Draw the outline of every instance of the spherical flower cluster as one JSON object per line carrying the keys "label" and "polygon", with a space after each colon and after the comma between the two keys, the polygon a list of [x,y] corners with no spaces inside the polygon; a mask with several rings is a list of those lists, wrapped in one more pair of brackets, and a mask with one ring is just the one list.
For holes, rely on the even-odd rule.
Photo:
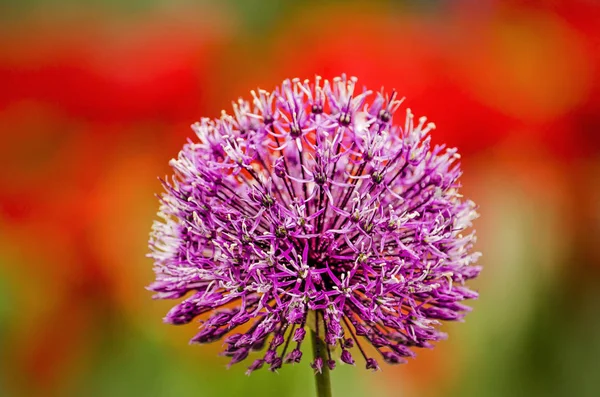
{"label": "spherical flower cluster", "polygon": [[244,360],[254,351],[262,351],[247,372],[266,366],[275,371],[285,363],[301,362],[307,328],[325,343],[327,353],[317,356],[310,365],[317,371],[335,367],[337,356],[343,363],[354,364],[357,353],[363,356],[367,369],[379,369],[376,357],[388,363],[401,363],[414,354],[410,347],[427,347],[446,336],[436,329],[441,320],[461,320],[469,308],[459,302],[478,296],[463,284],[478,275],[480,268],[474,265],[480,254],[473,251],[475,232],[468,232],[476,215],[474,203],[465,199],[458,193],[460,172],[457,150],[431,145],[428,133],[435,127],[423,117],[416,122],[409,109],[402,127],[392,123],[401,102],[395,92],[388,96],[370,91],[357,92],[356,79],[344,76],[328,81],[318,77],[313,81],[287,80],[273,92],[252,91],[253,102],[241,100],[233,104],[233,116],[223,112],[219,120],[204,119],[193,125],[198,140],[187,143],[171,164],[175,176],[164,184],[166,191],[160,198],[160,220],[154,223],[150,238],[151,256],[155,262],[156,281],[149,287],[158,299],[186,298],[167,313],[165,322],[185,325],[200,316],[200,332],[190,341],[202,344],[224,339],[224,355],[231,357],[231,364]]}

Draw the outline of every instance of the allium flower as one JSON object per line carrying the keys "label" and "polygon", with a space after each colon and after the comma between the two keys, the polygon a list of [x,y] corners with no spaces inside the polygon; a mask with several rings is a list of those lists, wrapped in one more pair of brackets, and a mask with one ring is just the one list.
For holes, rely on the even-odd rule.
{"label": "allium flower", "polygon": [[150,244],[157,280],[149,287],[159,299],[185,299],[171,309],[164,319],[168,324],[185,324],[202,315],[200,331],[190,342],[209,343],[224,338],[224,355],[231,357],[231,364],[245,360],[252,351],[262,351],[247,372],[266,366],[275,371],[285,363],[300,363],[307,328],[317,335],[327,349],[310,364],[318,372],[335,366],[337,356],[343,363],[354,364],[357,356],[362,355],[367,369],[379,369],[376,358],[395,365],[414,355],[410,347],[427,347],[446,336],[436,329],[441,320],[461,320],[469,308],[459,302],[478,297],[463,282],[477,276],[481,268],[472,265],[480,255],[473,251],[475,232],[467,233],[476,214],[475,205],[458,194],[460,172],[457,150],[431,145],[428,134],[435,126],[423,117],[416,122],[409,109],[401,126],[393,124],[395,112],[401,104],[394,91],[389,97],[378,92],[369,103],[372,91],[356,92],[356,78],[341,77],[329,81],[318,78],[314,81],[287,80],[273,92],[252,91],[252,103],[242,100],[233,104],[233,116],[224,112],[217,121],[206,118],[193,125],[198,141],[190,141],[171,163],[175,174],[171,181],[165,181],[158,221],[153,225]]}

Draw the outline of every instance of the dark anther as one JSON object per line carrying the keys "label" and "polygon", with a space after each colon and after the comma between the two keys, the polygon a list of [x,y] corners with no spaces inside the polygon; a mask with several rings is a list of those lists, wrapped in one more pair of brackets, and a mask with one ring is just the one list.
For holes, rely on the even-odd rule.
{"label": "dark anther", "polygon": [[367,262],[368,256],[368,255],[364,253],[360,253],[357,258],[356,260],[358,264],[363,264]]}
{"label": "dark anther", "polygon": [[286,237],[288,233],[286,228],[283,226],[278,226],[275,231],[275,236],[278,238],[284,238]]}
{"label": "dark anther", "polygon": [[273,123],[274,121],[273,117],[271,115],[267,115],[265,116],[264,117],[264,123],[265,125],[269,125]]}
{"label": "dark anther", "polygon": [[266,194],[262,200],[262,205],[267,208],[270,208],[274,203],[274,199],[270,195]]}
{"label": "dark anther", "polygon": [[430,177],[430,183],[434,185],[435,186],[440,186],[442,185],[444,181],[442,175],[438,173],[436,173]]}
{"label": "dark anther", "polygon": [[351,118],[349,114],[344,112],[344,113],[341,114],[339,118],[339,124],[343,126],[347,126],[350,125],[351,121]]}
{"label": "dark anther", "polygon": [[323,109],[322,105],[317,104],[313,104],[311,109],[312,113],[316,114],[320,114],[323,113]]}
{"label": "dark anther", "polygon": [[383,178],[383,177],[382,173],[375,171],[371,176],[372,181],[376,184],[380,184],[382,182]]}
{"label": "dark anther", "polygon": [[293,138],[297,138],[301,136],[302,132],[300,128],[296,125],[290,125],[290,133]]}
{"label": "dark anther", "polygon": [[256,240],[254,243],[255,245],[261,249],[265,250],[268,249],[269,245],[269,243],[265,241],[261,240]]}
{"label": "dark anther", "polygon": [[404,167],[400,173],[399,176],[401,179],[405,179],[412,175],[412,170],[409,168],[411,167]]}
{"label": "dark anther", "polygon": [[207,197],[212,197],[216,196],[218,192],[215,184],[211,186],[206,186],[204,190]]}
{"label": "dark anther", "polygon": [[195,223],[194,215],[195,213],[197,217],[198,215],[198,210],[195,210],[190,213],[186,215],[185,214],[185,219],[186,223],[193,224]]}
{"label": "dark anther", "polygon": [[378,117],[382,122],[386,123],[390,121],[391,119],[391,114],[388,110],[384,109],[382,109],[379,113]]}
{"label": "dark anther", "polygon": [[387,229],[390,231],[396,230],[398,226],[397,221],[393,220],[389,220],[387,225]]}
{"label": "dark anther", "polygon": [[285,176],[285,171],[283,167],[275,167],[274,170],[275,175],[280,178],[286,177]]}
{"label": "dark anther", "polygon": [[327,179],[327,176],[323,173],[319,172],[314,175],[314,180],[316,184],[320,185],[324,185]]}

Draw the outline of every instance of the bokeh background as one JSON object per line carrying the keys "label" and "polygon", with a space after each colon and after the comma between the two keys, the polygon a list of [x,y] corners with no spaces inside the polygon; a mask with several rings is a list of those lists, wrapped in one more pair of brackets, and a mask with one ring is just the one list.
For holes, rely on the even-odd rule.
{"label": "bokeh background", "polygon": [[144,286],[153,280],[150,260],[145,257],[148,233],[157,208],[158,177],[170,173],[167,164],[192,133],[188,126],[203,115],[215,117],[234,100],[258,86],[269,90],[286,77],[312,78],[317,72],[327,78],[345,72],[372,88],[396,88],[417,115],[426,115],[438,125],[434,139],[458,146],[464,158],[464,193],[480,205],[481,218],[476,222],[484,272],[474,284],[481,294],[466,322],[445,326],[451,337],[432,350],[420,351],[415,361],[374,374],[345,365],[333,372],[335,396],[600,396],[600,5],[596,0],[500,1],[487,0],[341,1],[222,0],[213,2],[177,0],[10,1],[0,5],[0,396],[309,396],[314,392],[309,364],[284,367],[277,375],[262,370],[246,378],[243,364],[227,371],[225,358],[216,357],[220,346],[187,346],[195,326],[173,327],[160,322],[171,302],[152,301]]}

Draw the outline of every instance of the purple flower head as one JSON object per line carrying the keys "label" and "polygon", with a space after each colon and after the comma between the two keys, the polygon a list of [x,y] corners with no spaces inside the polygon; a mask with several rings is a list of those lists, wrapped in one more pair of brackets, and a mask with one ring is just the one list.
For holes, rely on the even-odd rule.
{"label": "purple flower head", "polygon": [[423,117],[416,120],[409,109],[400,122],[396,113],[401,104],[394,91],[390,96],[356,88],[356,78],[341,76],[330,82],[317,77],[315,81],[287,80],[273,92],[252,92],[253,101],[239,100],[233,107],[233,116],[224,112],[218,120],[204,119],[192,126],[198,138],[188,143],[171,163],[175,176],[163,182],[166,192],[160,197],[159,221],[154,222],[150,240],[151,256],[155,262],[156,281],[149,287],[159,299],[182,299],[164,318],[168,324],[186,324],[199,317],[201,331],[190,341],[200,344],[224,339],[224,353],[234,364],[247,358],[254,350],[262,351],[247,372],[266,366],[275,371],[285,363],[301,362],[306,327],[314,331],[327,348],[327,362],[318,356],[310,365],[319,373],[325,365],[334,369],[336,358],[350,365],[361,355],[366,369],[378,370],[378,363],[363,346],[368,343],[386,363],[401,363],[413,355],[412,347],[429,347],[446,336],[437,329],[441,321],[461,320],[470,309],[459,302],[478,297],[464,283],[479,273],[471,223],[477,216],[474,203],[459,195],[460,168],[456,149],[431,145],[429,133],[435,127]]}

